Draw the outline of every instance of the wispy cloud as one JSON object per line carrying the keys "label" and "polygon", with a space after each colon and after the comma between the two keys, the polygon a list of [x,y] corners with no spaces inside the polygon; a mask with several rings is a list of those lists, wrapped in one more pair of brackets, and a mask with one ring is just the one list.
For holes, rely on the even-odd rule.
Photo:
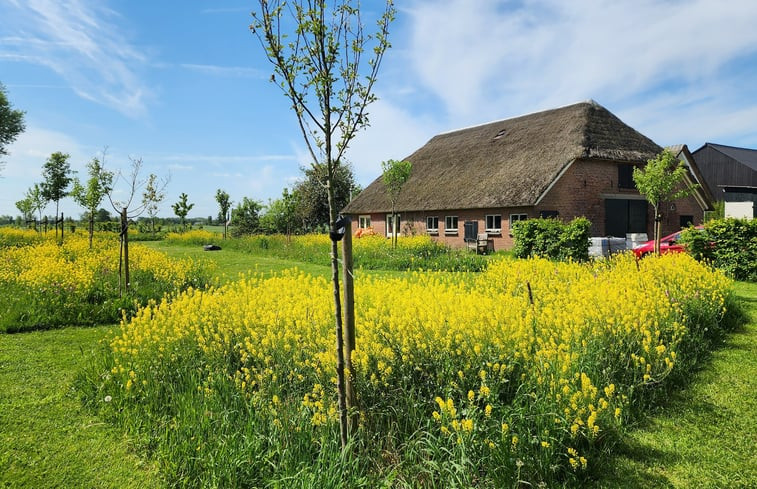
{"label": "wispy cloud", "polygon": [[699,0],[684,2],[660,0],[623,1],[611,0],[534,0],[525,2],[479,1],[473,9],[466,0],[424,1],[412,3],[407,12],[411,19],[408,58],[422,86],[436,95],[443,103],[448,115],[467,122],[517,114],[591,98],[607,103],[622,103],[661,88],[685,90],[688,86],[705,86],[712,91],[704,95],[723,96],[717,89],[724,66],[736,59],[757,54],[757,2],[745,0],[722,3],[716,0]]}
{"label": "wispy cloud", "polygon": [[179,65],[183,68],[193,71],[215,76],[237,77],[263,79],[267,79],[270,75],[260,70],[248,67],[228,66],[223,66],[199,64],[189,64],[188,63]]}
{"label": "wispy cloud", "polygon": [[80,97],[111,108],[131,117],[143,116],[147,110],[146,102],[152,93],[140,78],[139,71],[147,62],[146,58],[130,41],[119,24],[121,17],[102,2],[86,2],[82,0],[32,0],[24,1],[10,0],[0,4],[0,15],[3,19],[0,29],[0,57],[6,60],[36,64],[48,68],[65,80]]}

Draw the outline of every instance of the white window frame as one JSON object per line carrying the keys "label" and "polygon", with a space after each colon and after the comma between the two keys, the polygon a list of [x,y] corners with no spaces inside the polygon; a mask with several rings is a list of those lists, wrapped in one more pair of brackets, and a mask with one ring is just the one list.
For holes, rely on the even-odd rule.
{"label": "white window frame", "polygon": [[358,220],[358,228],[362,229],[366,229],[371,227],[371,216],[369,215],[359,215]]}
{"label": "white window frame", "polygon": [[[438,216],[427,216],[426,219],[426,229],[428,234],[437,235],[438,235],[439,229],[439,220]],[[430,220],[435,220],[436,227],[430,227],[429,224]]]}
{"label": "white window frame", "polygon": [[392,228],[392,218],[394,217],[396,220],[394,227],[394,231],[397,237],[401,235],[401,230],[400,226],[401,222],[401,214],[397,213],[393,215],[391,213],[387,213],[385,222],[386,228],[386,237],[393,237],[392,231],[391,226]]}
{"label": "white window frame", "polygon": [[510,236],[512,236],[512,232],[513,224],[516,222],[528,219],[528,215],[524,213],[520,213],[516,214],[510,214],[509,219],[509,224]]}
{"label": "white window frame", "polygon": [[[458,216],[445,216],[445,235],[457,235],[459,232],[458,227],[459,229],[459,221]],[[451,219],[454,219],[456,225],[453,227],[449,225]]]}
{"label": "white window frame", "polygon": [[[501,234],[501,222],[502,218],[501,214],[492,214],[485,216],[485,231],[489,234]],[[489,226],[492,224],[496,224],[495,220],[498,218],[499,220],[499,226]],[[490,217],[493,221],[490,223]]]}

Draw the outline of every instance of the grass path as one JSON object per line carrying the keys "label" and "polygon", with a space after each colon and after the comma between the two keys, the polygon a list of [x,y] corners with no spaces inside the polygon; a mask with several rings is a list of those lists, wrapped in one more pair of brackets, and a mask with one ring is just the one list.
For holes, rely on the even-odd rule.
{"label": "grass path", "polygon": [[152,466],[139,459],[129,448],[129,444],[114,427],[107,426],[85,411],[72,389],[74,377],[98,342],[111,327],[69,328],[59,330],[13,334],[0,334],[0,488],[145,488],[160,487],[160,479]]}
{"label": "grass path", "polygon": [[[155,467],[134,454],[128,441],[115,428],[105,425],[82,408],[71,387],[74,377],[98,343],[113,327],[96,327],[13,334],[0,334],[0,488],[150,488],[163,486]],[[745,328],[732,334],[687,388],[676,394],[660,412],[649,417],[643,425],[630,432],[627,441],[617,447],[619,455],[608,465],[599,469],[603,477],[591,484],[597,488],[757,488],[757,356],[757,284],[738,284],[738,292],[749,306],[751,321]],[[249,269],[263,271],[291,268],[292,262],[255,257],[242,253],[225,250],[211,254],[219,264],[219,272],[229,279]],[[174,256],[210,256],[194,247],[153,246]],[[305,272],[326,276],[329,268],[315,265],[300,265]]]}
{"label": "grass path", "polygon": [[647,418],[643,425],[631,431],[627,440],[617,448],[618,456],[602,472],[606,476],[592,487],[606,488],[757,488],[757,284],[739,283],[736,291],[747,305],[750,321],[744,328],[729,335],[723,345],[715,351],[703,370],[697,373],[689,386],[673,396],[660,412]]}

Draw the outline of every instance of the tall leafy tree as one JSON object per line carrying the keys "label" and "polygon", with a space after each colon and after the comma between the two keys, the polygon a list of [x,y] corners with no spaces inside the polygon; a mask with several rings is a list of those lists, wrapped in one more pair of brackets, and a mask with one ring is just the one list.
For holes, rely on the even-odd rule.
{"label": "tall leafy tree", "polygon": [[409,178],[412,170],[412,164],[408,161],[387,160],[382,163],[382,180],[384,184],[391,203],[392,229],[391,228],[392,240],[392,245],[395,249],[397,244],[398,225],[396,218],[396,203],[402,188]]}
{"label": "tall leafy tree", "polygon": [[[327,182],[328,172],[324,165],[316,164],[302,169],[305,178],[295,184],[295,190],[299,196],[299,205],[297,210],[307,231],[310,231],[326,227],[330,224],[330,213]],[[334,171],[330,185],[333,194],[332,205],[338,210],[346,206],[350,201],[354,191],[358,187],[355,183],[351,166],[347,163],[342,163]]]}
{"label": "tall leafy tree", "polygon": [[221,189],[217,189],[216,193],[215,198],[219,206],[218,220],[223,222],[224,228],[224,240],[227,237],[228,225],[230,218],[229,212],[232,204],[229,194]]}
{"label": "tall leafy tree", "polygon": [[677,159],[672,152],[665,150],[655,158],[649,160],[643,168],[634,168],[633,179],[637,188],[653,208],[654,212],[654,226],[655,254],[660,254],[660,236],[662,216],[661,211],[661,204],[688,196],[696,189],[696,185],[687,186],[684,178],[687,171],[683,162]]}
{"label": "tall leafy tree", "polygon": [[25,130],[24,111],[14,109],[8,100],[6,91],[4,86],[0,83],[0,170],[2,170],[4,164],[1,157],[7,155],[6,146],[10,145],[17,137],[21,133]]}
{"label": "tall leafy tree", "polygon": [[[274,70],[272,78],[290,101],[314,167],[322,164],[326,174],[325,181],[329,211],[329,224],[336,237],[337,206],[333,186],[335,176],[347,148],[357,133],[368,125],[367,106],[376,100],[373,90],[384,53],[390,46],[388,39],[389,26],[395,15],[393,0],[387,0],[384,9],[378,17],[376,31],[366,34],[359,6],[349,0],[291,0],[259,0],[250,28],[257,36]],[[348,436],[347,394],[349,379],[345,379],[345,357],[350,361],[350,344],[345,351],[341,306],[337,241],[331,240],[331,261],[335,319],[337,378],[341,445],[346,448]]]}
{"label": "tall leafy tree", "polygon": [[247,235],[257,233],[260,229],[260,212],[262,208],[261,202],[245,197],[232,211],[232,222],[233,226],[232,231],[237,236]]}
{"label": "tall leafy tree", "polygon": [[188,203],[188,197],[186,193],[181,193],[179,197],[179,201],[171,206],[174,212],[174,213],[180,220],[182,227],[185,227],[185,221],[188,214],[190,210],[194,207],[194,203]]}
{"label": "tall leafy tree", "polygon": [[43,175],[44,181],[42,185],[43,196],[49,201],[54,201],[56,208],[55,218],[56,222],[56,237],[59,223],[62,231],[62,223],[59,217],[59,203],[68,193],[68,189],[72,181],[70,164],[68,161],[71,155],[55,151],[47,160],[43,166]]}
{"label": "tall leafy tree", "polygon": [[299,193],[295,190],[291,192],[285,188],[282,193],[281,198],[270,201],[266,208],[264,215],[261,218],[261,227],[264,232],[285,234],[289,237],[293,233],[297,231],[301,226],[301,222],[298,216],[298,208],[300,204],[299,197]]}
{"label": "tall leafy tree", "polygon": [[113,174],[105,170],[103,163],[97,158],[93,158],[87,165],[87,172],[89,177],[85,184],[81,183],[78,178],[74,178],[71,195],[75,202],[85,209],[88,218],[89,226],[89,247],[92,248],[92,243],[94,231],[94,223],[97,210],[105,196],[110,192],[113,182]]}

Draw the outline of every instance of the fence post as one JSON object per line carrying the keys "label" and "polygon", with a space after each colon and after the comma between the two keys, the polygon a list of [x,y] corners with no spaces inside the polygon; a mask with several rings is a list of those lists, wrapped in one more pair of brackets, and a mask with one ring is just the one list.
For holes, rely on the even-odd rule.
{"label": "fence post", "polygon": [[351,358],[355,346],[354,288],[351,219],[348,215],[344,222],[345,232],[342,244],[342,256],[344,291],[344,348],[345,366],[348,373],[345,377],[346,383],[346,404],[348,411],[349,432],[354,433],[358,423],[358,414],[353,383],[354,373]]}

